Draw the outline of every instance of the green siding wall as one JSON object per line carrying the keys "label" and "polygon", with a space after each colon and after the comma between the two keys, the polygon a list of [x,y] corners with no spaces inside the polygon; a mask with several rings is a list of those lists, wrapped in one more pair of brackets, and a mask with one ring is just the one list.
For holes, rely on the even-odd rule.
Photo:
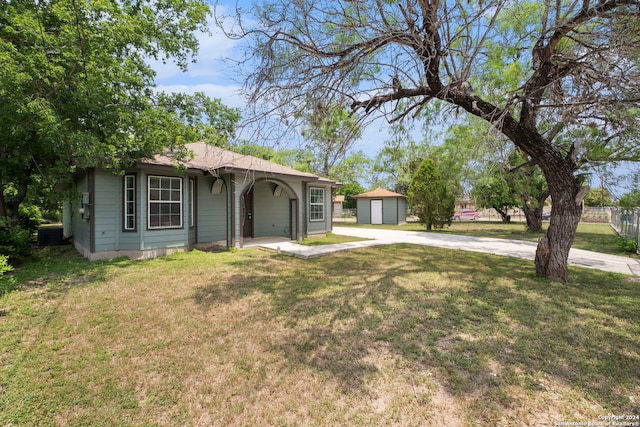
{"label": "green siding wall", "polygon": [[[331,187],[326,185],[321,185],[314,183],[310,183],[307,188],[307,192],[305,200],[305,209],[306,213],[305,218],[306,222],[307,234],[319,234],[329,232],[332,230],[332,216],[331,211],[332,207],[331,194]],[[311,221],[309,218],[309,187],[320,188],[325,188],[324,196],[325,198],[324,209],[324,220],[320,221]]]}
{"label": "green siding wall", "polygon": [[398,201],[398,224],[406,223],[407,217],[407,202],[406,198],[399,198]]}
{"label": "green siding wall", "polygon": [[[332,229],[331,216],[331,185],[309,183],[300,178],[257,178],[252,174],[225,175],[226,183],[218,194],[211,194],[211,187],[214,181],[214,177],[165,170],[159,171],[137,169],[131,173],[136,175],[136,230],[132,231],[123,231],[123,176],[117,176],[105,170],[96,170],[94,174],[91,216],[91,221],[82,218],[80,210],[84,193],[89,192],[89,180],[86,174],[79,177],[72,195],[65,205],[65,222],[86,257],[93,243],[94,254],[104,253],[104,256],[117,256],[117,251],[130,251],[129,256],[147,256],[146,250],[153,256],[156,250],[187,247],[192,244],[226,241],[229,245],[232,234],[237,245],[241,240],[240,217],[241,211],[240,196],[248,185],[254,185],[254,237],[273,236],[291,237],[292,231],[300,235],[326,233]],[[181,177],[183,181],[183,224],[182,228],[152,229],[147,228],[147,188],[149,175]],[[309,221],[309,190],[311,186],[325,188],[324,221]],[[189,177],[195,178],[195,227],[190,227]],[[297,210],[291,208],[291,199],[297,200]],[[235,179],[235,194],[231,194],[232,188],[232,175]],[[277,185],[283,190],[274,194]],[[232,213],[236,218],[232,223]]]}
{"label": "green siding wall", "polygon": [[371,212],[370,199],[366,198],[357,198],[357,223],[362,224],[371,224]]}
{"label": "green siding wall", "polygon": [[150,249],[171,248],[186,246],[188,243],[188,205],[188,180],[183,176],[182,190],[183,192],[183,209],[182,228],[149,229],[147,226],[148,221],[147,210],[148,176],[179,177],[182,175],[164,172],[162,173],[142,173],[139,180],[141,191],[143,197],[139,202],[141,223],[139,228],[141,233],[141,249],[146,250]]}
{"label": "green siding wall", "polygon": [[383,224],[397,224],[398,222],[397,208],[398,208],[398,198],[382,198],[383,220]]}
{"label": "green siding wall", "polygon": [[77,180],[68,204],[69,210],[70,208],[69,216],[71,228],[70,233],[73,237],[74,241],[83,246],[84,248],[89,249],[90,245],[90,222],[86,220],[83,220],[80,210],[82,207],[83,192],[88,192],[88,181],[86,175],[84,175]]}
{"label": "green siding wall", "polygon": [[95,175],[95,191],[93,197],[94,202],[93,215],[94,224],[95,252],[114,250],[117,248],[116,241],[117,243],[116,234],[121,228],[121,221],[116,217],[116,213],[121,213],[121,200],[122,196],[121,183],[121,178],[105,171],[96,170]]}
{"label": "green siding wall", "polygon": [[99,170],[95,174],[95,188],[93,213],[95,248],[95,252],[99,252],[123,250],[143,250],[186,246],[191,239],[195,243],[195,228],[189,229],[189,213],[188,180],[183,177],[183,227],[178,229],[147,229],[147,184],[149,175],[162,176],[180,176],[175,174],[137,172],[136,187],[136,231],[123,231],[122,216],[123,202],[123,177],[114,175],[107,171]]}
{"label": "green siding wall", "polygon": [[199,177],[197,183],[197,239],[198,243],[203,243],[223,240],[227,240],[227,185],[222,186],[220,194],[211,194],[211,186],[214,182],[214,178],[206,177]]}
{"label": "green siding wall", "polygon": [[141,225],[140,210],[141,198],[139,181],[140,177],[138,173],[136,187],[137,205],[136,214],[137,232],[129,231],[123,233],[123,177],[114,175],[104,170],[96,170],[95,175],[94,214],[95,252],[122,250],[140,250],[140,229]]}

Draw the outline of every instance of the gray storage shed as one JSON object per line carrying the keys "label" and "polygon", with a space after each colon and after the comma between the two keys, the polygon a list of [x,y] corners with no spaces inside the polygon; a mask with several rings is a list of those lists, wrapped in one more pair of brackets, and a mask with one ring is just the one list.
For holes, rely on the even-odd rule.
{"label": "gray storage shed", "polygon": [[407,202],[404,195],[379,188],[374,190],[353,196],[357,201],[357,223],[362,224],[402,224],[406,222]]}

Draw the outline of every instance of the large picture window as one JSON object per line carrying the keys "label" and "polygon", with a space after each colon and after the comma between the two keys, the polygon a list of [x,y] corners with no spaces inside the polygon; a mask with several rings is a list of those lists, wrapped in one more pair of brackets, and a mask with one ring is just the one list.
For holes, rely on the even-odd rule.
{"label": "large picture window", "polygon": [[125,175],[123,178],[124,205],[123,220],[123,229],[126,231],[136,231],[136,175]]}
{"label": "large picture window", "polygon": [[148,227],[152,229],[161,228],[182,228],[182,179],[178,177],[171,177],[149,176],[148,181]]}
{"label": "large picture window", "polygon": [[324,188],[316,188],[312,187],[310,190],[310,204],[309,208],[310,218],[308,218],[312,221],[320,221],[324,220]]}

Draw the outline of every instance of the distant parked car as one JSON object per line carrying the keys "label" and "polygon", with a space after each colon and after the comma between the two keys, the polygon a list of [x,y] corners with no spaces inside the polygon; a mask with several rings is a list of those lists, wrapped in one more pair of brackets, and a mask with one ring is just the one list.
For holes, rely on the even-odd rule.
{"label": "distant parked car", "polygon": [[459,220],[457,221],[466,220],[479,220],[482,214],[478,211],[472,210],[462,210],[455,213],[454,212],[453,220]]}
{"label": "distant parked car", "polygon": [[550,212],[546,212],[542,214],[542,220],[545,221],[550,220],[551,213]]}

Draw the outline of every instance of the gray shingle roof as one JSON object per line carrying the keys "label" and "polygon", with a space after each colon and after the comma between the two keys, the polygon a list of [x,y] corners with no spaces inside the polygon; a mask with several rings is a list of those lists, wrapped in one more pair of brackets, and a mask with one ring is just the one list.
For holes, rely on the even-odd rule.
{"label": "gray shingle roof", "polygon": [[241,172],[250,171],[267,177],[281,175],[298,177],[321,181],[329,183],[334,183],[330,180],[310,173],[300,171],[249,155],[242,154],[200,142],[194,143],[186,144],[186,148],[194,154],[192,160],[176,161],[169,153],[160,155],[156,155],[153,159],[145,160],[143,164],[149,164],[165,166],[172,166],[179,164],[191,169],[195,169],[210,173],[214,175],[218,175],[222,172]]}
{"label": "gray shingle roof", "polygon": [[367,192],[352,196],[354,198],[373,198],[394,197],[405,197],[404,195],[380,188]]}

